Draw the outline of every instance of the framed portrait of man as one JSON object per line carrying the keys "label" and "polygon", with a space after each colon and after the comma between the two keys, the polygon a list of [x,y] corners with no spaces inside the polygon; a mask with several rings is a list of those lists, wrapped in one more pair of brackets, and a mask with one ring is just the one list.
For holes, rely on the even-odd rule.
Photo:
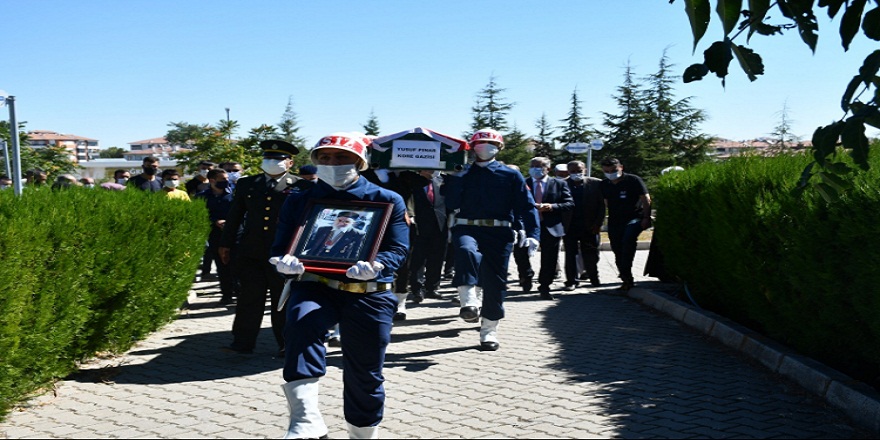
{"label": "framed portrait of man", "polygon": [[321,273],[343,273],[357,261],[374,261],[392,211],[392,204],[375,202],[331,200],[318,199],[309,201],[304,212],[304,221],[294,234],[288,253],[297,257],[304,264],[306,272]]}

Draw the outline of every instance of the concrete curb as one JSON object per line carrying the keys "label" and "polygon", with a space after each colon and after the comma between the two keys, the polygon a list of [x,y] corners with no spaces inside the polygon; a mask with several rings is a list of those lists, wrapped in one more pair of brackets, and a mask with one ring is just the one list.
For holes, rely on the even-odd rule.
{"label": "concrete curb", "polygon": [[816,361],[796,353],[791,349],[773,341],[753,331],[711,312],[697,308],[663,293],[634,287],[628,292],[628,296],[648,306],[664,313],[692,328],[705,334],[757,361],[772,371],[794,381],[810,392],[822,398],[832,406],[842,411],[856,423],[876,435],[880,434],[880,394],[872,388]]}

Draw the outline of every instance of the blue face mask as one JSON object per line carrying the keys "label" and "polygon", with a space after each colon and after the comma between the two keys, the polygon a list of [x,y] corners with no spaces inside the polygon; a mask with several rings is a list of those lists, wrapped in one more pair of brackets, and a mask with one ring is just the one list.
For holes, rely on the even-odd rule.
{"label": "blue face mask", "polygon": [[235,183],[241,176],[241,172],[235,171],[231,172],[228,172],[227,175],[229,182]]}
{"label": "blue face mask", "polygon": [[543,178],[545,174],[544,172],[544,168],[538,167],[531,167],[530,169],[529,167],[529,172],[530,176],[534,179],[541,179]]}

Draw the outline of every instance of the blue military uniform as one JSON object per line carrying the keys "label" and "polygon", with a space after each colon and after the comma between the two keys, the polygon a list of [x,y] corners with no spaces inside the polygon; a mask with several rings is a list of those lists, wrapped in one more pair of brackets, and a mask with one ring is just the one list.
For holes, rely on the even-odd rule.
{"label": "blue military uniform", "polygon": [[[374,281],[364,282],[348,278],[345,274],[313,274],[306,271],[298,281],[291,282],[289,299],[286,306],[287,322],[284,333],[286,348],[286,357],[283,373],[286,383],[320,377],[326,374],[326,349],[324,345],[327,330],[338,323],[342,334],[344,398],[344,414],[347,422],[356,427],[376,426],[382,420],[385,397],[382,369],[386,348],[390,341],[393,314],[397,306],[397,300],[390,290],[395,272],[406,258],[409,245],[409,233],[405,218],[405,205],[400,195],[371,183],[361,176],[347,189],[338,191],[321,180],[307,192],[289,196],[282,209],[271,254],[275,256],[286,254],[296,229],[305,222],[304,213],[309,199],[351,200],[392,203],[393,209],[375,260],[385,266]],[[356,286],[367,291],[354,292]]]}
{"label": "blue military uniform", "polygon": [[452,286],[477,285],[483,288],[482,316],[494,321],[504,318],[503,300],[506,293],[507,269],[513,245],[514,235],[511,226],[516,217],[522,220],[527,236],[539,240],[538,216],[533,198],[527,188],[524,179],[520,173],[493,160],[486,166],[473,166],[461,176],[448,176],[442,191],[449,210],[459,209],[452,231],[452,238],[455,249],[455,273]]}

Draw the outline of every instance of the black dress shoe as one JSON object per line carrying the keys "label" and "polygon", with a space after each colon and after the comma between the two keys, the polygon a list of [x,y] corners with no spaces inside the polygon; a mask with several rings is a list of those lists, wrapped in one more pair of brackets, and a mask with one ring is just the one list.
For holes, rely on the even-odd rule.
{"label": "black dress shoe", "polygon": [[488,341],[486,342],[481,342],[480,345],[480,350],[483,351],[497,351],[500,347],[499,343],[495,342]]}
{"label": "black dress shoe", "polygon": [[520,285],[522,288],[523,293],[528,293],[531,291],[532,287],[532,283],[531,279],[528,279],[524,278],[520,280]]}
{"label": "black dress shoe", "polygon": [[470,323],[474,323],[479,321],[480,314],[479,313],[479,308],[470,306],[468,307],[461,307],[459,315],[463,320]]}
{"label": "black dress shoe", "polygon": [[624,292],[626,292],[630,290],[633,286],[633,281],[624,281],[620,287],[620,290]]}
{"label": "black dress shoe", "polygon": [[422,302],[425,297],[423,288],[418,290],[413,292],[412,295],[412,301],[417,304]]}
{"label": "black dress shoe", "polygon": [[594,277],[596,278],[591,278],[590,281],[591,286],[597,287],[602,285],[598,277]]}
{"label": "black dress shoe", "polygon": [[337,336],[330,336],[332,337],[328,338],[328,343],[327,341],[329,347],[341,347],[341,339]]}
{"label": "black dress shoe", "polygon": [[547,300],[554,300],[555,298],[550,292],[550,291],[549,287],[539,287],[539,295],[540,299]]}
{"label": "black dress shoe", "polygon": [[393,316],[393,321],[401,321],[406,320],[406,313],[402,312],[395,312],[395,313]]}
{"label": "black dress shoe", "polygon": [[435,291],[426,291],[424,296],[426,297],[424,298],[439,299],[443,299],[443,296]]}
{"label": "black dress shoe", "polygon": [[577,282],[573,282],[575,283],[566,284],[563,290],[568,291],[574,291],[579,285],[579,283]]}

